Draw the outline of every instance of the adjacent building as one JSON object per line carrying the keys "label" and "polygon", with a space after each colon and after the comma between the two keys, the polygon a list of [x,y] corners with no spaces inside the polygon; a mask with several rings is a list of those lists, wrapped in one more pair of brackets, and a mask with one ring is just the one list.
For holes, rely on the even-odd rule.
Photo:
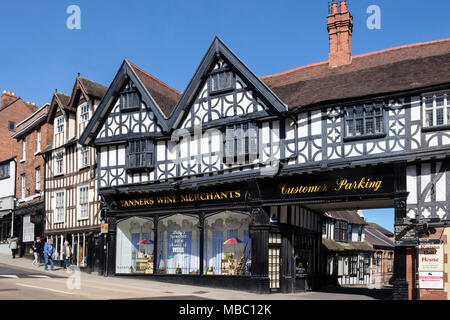
{"label": "adjacent building", "polygon": [[18,236],[18,228],[14,226],[13,213],[15,206],[16,195],[15,191],[16,171],[18,148],[17,141],[10,136],[16,131],[17,124],[37,110],[37,106],[31,103],[23,101],[22,97],[16,96],[14,92],[3,91],[0,98],[0,137],[0,160],[1,164],[0,173],[0,183],[2,187],[0,191],[0,243],[5,243],[7,238],[11,236],[14,227],[14,232],[13,236]]}
{"label": "adjacent building", "polygon": [[68,241],[71,245],[73,252],[73,263],[86,272],[99,271],[103,247],[100,242],[100,201],[97,191],[96,162],[96,154],[92,148],[81,146],[78,142],[79,137],[92,116],[106,90],[104,86],[77,75],[70,97],[58,91],[54,93],[46,121],[53,129],[51,142],[42,152],[45,158],[45,214],[46,218],[44,234],[48,238],[52,238],[56,248],[56,260],[60,262],[63,258],[62,252],[64,241]]}
{"label": "adjacent building", "polygon": [[44,159],[40,152],[52,141],[53,128],[52,124],[47,123],[47,118],[50,105],[46,104],[16,125],[16,131],[12,135],[19,146],[16,159],[17,165],[17,175],[15,183],[16,195],[16,206],[14,210],[15,223],[18,231],[17,235],[22,243],[22,254],[28,255],[32,244],[37,236],[43,238],[44,234],[45,212],[44,201],[45,197],[44,192]]}
{"label": "adjacent building", "polygon": [[324,216],[323,222],[322,241],[323,249],[322,262],[327,266],[324,267],[326,283],[332,284],[365,286],[372,283],[372,257],[374,250],[367,242],[366,231],[367,222],[362,219],[356,210],[348,210],[344,211],[327,211]]}
{"label": "adjacent building", "polygon": [[373,263],[372,274],[372,284],[379,286],[392,284],[394,272],[393,270],[394,264],[394,260],[395,242],[390,238],[395,235],[391,232],[374,223],[369,223],[366,227],[366,234],[365,241],[369,243],[374,250],[372,259]]}

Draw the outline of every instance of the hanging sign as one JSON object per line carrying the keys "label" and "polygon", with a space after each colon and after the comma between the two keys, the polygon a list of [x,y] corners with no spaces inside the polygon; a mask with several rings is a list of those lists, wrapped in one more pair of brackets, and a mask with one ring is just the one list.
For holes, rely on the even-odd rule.
{"label": "hanging sign", "polygon": [[443,289],[444,283],[444,279],[443,272],[432,272],[426,271],[428,272],[419,272],[419,287],[422,289]]}
{"label": "hanging sign", "polygon": [[419,252],[419,263],[418,270],[423,271],[442,272],[444,269],[444,262],[443,245],[441,244],[434,245],[426,244],[422,244],[418,246]]}
{"label": "hanging sign", "polygon": [[101,229],[101,234],[105,234],[108,233],[108,224],[104,223],[102,223],[100,227]]}

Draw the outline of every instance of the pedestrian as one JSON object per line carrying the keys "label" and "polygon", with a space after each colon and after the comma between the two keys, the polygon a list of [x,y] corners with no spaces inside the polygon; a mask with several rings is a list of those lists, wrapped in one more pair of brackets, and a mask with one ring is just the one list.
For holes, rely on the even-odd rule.
{"label": "pedestrian", "polygon": [[38,256],[39,267],[40,266],[43,260],[43,249],[44,243],[42,242],[40,237],[37,237],[36,240],[36,244]]}
{"label": "pedestrian", "polygon": [[16,253],[17,255],[18,243],[18,238],[10,238],[8,242],[9,242],[9,247],[11,250],[12,254],[12,258],[15,259]]}
{"label": "pedestrian", "polygon": [[53,272],[54,268],[53,257],[54,250],[53,243],[52,239],[48,239],[44,246],[44,269],[47,270],[48,270],[48,263],[50,262],[51,269]]}
{"label": "pedestrian", "polygon": [[36,237],[36,239],[33,244],[32,246],[33,256],[34,254],[34,259],[32,263],[33,266],[38,266],[39,268],[40,264],[39,259],[40,253],[39,249],[40,245],[40,237]]}
{"label": "pedestrian", "polygon": [[65,241],[64,244],[64,250],[63,254],[64,264],[64,269],[69,268],[71,264],[71,255],[72,255],[71,251],[71,247],[68,241]]}

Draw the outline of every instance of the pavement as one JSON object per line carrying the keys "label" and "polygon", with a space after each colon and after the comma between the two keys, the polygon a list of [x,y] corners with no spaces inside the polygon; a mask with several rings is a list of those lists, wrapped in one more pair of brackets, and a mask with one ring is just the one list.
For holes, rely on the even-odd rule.
{"label": "pavement", "polygon": [[27,258],[20,258],[12,259],[10,254],[0,253],[0,300],[36,300],[47,299],[70,300],[129,300],[208,300],[212,299],[217,300],[388,300],[392,299],[392,288],[372,289],[363,287],[357,288],[328,288],[319,291],[303,292],[288,294],[277,293],[273,294],[258,294],[234,290],[178,284],[116,276],[117,277],[105,277],[82,272],[68,271],[56,266],[54,271],[45,271],[43,266],[37,267],[31,265],[32,260]]}

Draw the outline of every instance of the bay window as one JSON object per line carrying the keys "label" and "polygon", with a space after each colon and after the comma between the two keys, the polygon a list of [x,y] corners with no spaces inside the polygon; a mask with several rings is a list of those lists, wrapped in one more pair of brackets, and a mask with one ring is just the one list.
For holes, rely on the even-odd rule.
{"label": "bay window", "polygon": [[371,137],[371,136],[384,134],[385,130],[384,125],[384,114],[383,105],[380,103],[371,103],[362,105],[347,107],[345,109],[345,138],[360,137]]}
{"label": "bay window", "polygon": [[424,128],[439,127],[439,126],[450,125],[450,94],[446,93],[440,93],[432,95],[428,96],[424,96],[422,99],[422,103],[424,120]]}

